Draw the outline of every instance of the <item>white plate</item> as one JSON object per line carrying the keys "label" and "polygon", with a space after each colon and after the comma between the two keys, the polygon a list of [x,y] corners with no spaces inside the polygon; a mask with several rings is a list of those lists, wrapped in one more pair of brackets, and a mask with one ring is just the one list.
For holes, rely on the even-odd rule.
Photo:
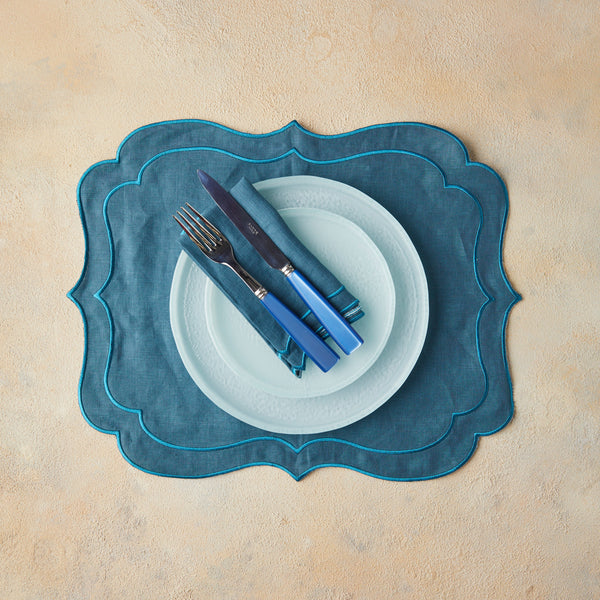
{"label": "white plate", "polygon": [[[179,257],[172,282],[170,302],[171,327],[182,361],[195,382],[214,403],[232,415],[250,424],[270,431],[284,433],[318,433],[346,426],[368,415],[384,403],[404,382],[416,363],[426,336],[429,312],[427,284],[421,261],[406,232],[388,211],[360,191],[335,181],[309,176],[298,176],[268,180],[254,185],[277,210],[296,207],[323,209],[345,218],[359,226],[375,243],[387,263],[394,284],[396,305],[392,330],[384,350],[363,375],[345,387],[329,394],[298,398],[284,397],[248,385],[247,378],[234,372],[221,357],[211,340],[207,321],[203,311],[198,309],[206,294],[206,276],[184,253]],[[362,301],[363,290],[358,288],[353,291]],[[367,323],[367,316],[356,323],[359,334],[361,321]]]}
{"label": "white plate", "polygon": [[[349,356],[344,355],[333,342],[329,342],[342,358],[327,374],[321,372],[312,361],[307,361],[307,367],[301,378],[295,377],[221,291],[207,278],[205,294],[205,316],[211,339],[220,356],[236,374],[258,390],[283,397],[301,398],[329,394],[341,389],[356,380],[375,362],[388,340],[393,324],[395,308],[395,292],[393,280],[384,258],[377,247],[361,229],[350,221],[334,213],[310,207],[298,208],[279,209],[281,216],[300,241],[354,294],[358,294],[365,316],[353,325],[366,343]],[[289,295],[296,294],[290,286]]]}

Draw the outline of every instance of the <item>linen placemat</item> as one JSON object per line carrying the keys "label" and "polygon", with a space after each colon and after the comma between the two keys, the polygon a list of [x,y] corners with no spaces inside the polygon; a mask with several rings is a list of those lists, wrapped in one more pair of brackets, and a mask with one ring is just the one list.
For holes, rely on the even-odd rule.
{"label": "linen placemat", "polygon": [[[489,166],[471,162],[464,146],[454,135],[429,125],[410,123],[378,125],[335,136],[316,135],[294,122],[275,132],[259,135],[243,133],[207,121],[188,120],[151,124],[130,134],[120,146],[116,159],[95,164],[83,175],[78,188],[78,200],[86,241],[86,255],[82,275],[69,295],[81,310],[85,326],[85,353],[79,391],[81,410],[92,427],[116,435],[122,455],[137,467],[151,473],[180,477],[201,477],[265,463],[282,468],[298,479],[316,468],[335,465],[394,480],[426,479],[450,473],[471,457],[479,437],[500,430],[510,419],[514,408],[505,345],[505,329],[509,311],[519,298],[508,282],[502,266],[502,243],[509,202],[503,181]],[[182,202],[194,200],[198,193],[195,173],[199,165],[229,189],[243,176],[251,182],[291,175],[315,175],[351,185],[377,201],[401,223],[415,245],[425,269],[429,291],[429,328],[422,354],[408,379],[380,409],[352,425],[326,434],[298,435],[275,434],[247,425],[216,407],[191,380],[179,357],[169,325],[169,290],[174,267],[181,249],[176,235],[165,235],[164,229],[172,226],[168,218]],[[123,255],[132,238],[146,234],[145,245],[138,248],[143,268]]]}

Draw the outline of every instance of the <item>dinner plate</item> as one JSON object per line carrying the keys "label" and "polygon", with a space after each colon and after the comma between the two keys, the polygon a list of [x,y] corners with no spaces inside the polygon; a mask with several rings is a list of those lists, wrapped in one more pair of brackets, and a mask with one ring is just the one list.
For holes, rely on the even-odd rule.
{"label": "dinner plate", "polygon": [[[249,386],[248,374],[231,368],[233,356],[224,357],[227,345],[214,346],[211,334],[215,335],[214,321],[210,327],[206,316],[211,314],[211,299],[206,300],[207,292],[206,276],[185,253],[180,256],[173,277],[170,300],[171,325],[176,344],[184,365],[197,385],[218,406],[240,420],[265,430],[283,433],[318,433],[346,426],[366,416],[383,404],[404,382],[416,363],[426,336],[429,311],[426,276],[417,252],[404,229],[388,211],[360,191],[341,183],[313,176],[295,176],[262,181],[254,186],[278,210],[296,208],[325,210],[355,224],[376,246],[391,275],[396,301],[389,337],[378,357],[359,377],[333,392],[296,397],[277,394],[263,388],[259,382]],[[368,311],[356,324],[357,332],[368,325]],[[351,289],[363,302],[363,288]],[[207,312],[197,309],[205,303]],[[342,356],[341,361],[351,357]]]}
{"label": "dinner plate", "polygon": [[[344,355],[331,340],[330,344],[342,358],[328,373],[322,373],[310,359],[301,378],[294,377],[288,368],[265,343],[257,332],[211,280],[207,278],[205,294],[205,317],[212,342],[221,357],[235,373],[257,389],[281,396],[298,398],[325,395],[341,389],[360,377],[375,361],[383,349],[392,330],[395,308],[395,290],[391,274],[383,256],[371,239],[356,225],[347,219],[331,212],[309,207],[299,208],[280,208],[279,213],[296,237],[353,293],[358,295],[365,317],[353,324],[365,342],[361,347],[349,356]],[[296,294],[290,286],[289,295]]]}

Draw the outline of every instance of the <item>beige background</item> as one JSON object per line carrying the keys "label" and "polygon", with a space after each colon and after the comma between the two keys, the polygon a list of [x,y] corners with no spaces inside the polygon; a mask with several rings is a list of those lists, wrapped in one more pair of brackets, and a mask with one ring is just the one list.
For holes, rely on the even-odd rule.
{"label": "beige background", "polygon": [[[600,337],[598,224],[600,215],[600,6],[597,1],[522,0],[433,2],[345,0],[107,0],[102,2],[59,0],[1,0],[0,19],[0,597],[10,599],[156,598],[161,599],[299,598],[309,600],[390,599],[600,599]],[[449,129],[466,142],[472,158],[495,167],[508,185],[511,206],[503,256],[510,280],[524,298],[511,313],[507,337],[516,408],[513,422],[498,434],[482,439],[473,458],[454,474],[431,482],[387,483],[343,469],[320,469],[299,483],[277,468],[257,467],[205,480],[184,481],[150,476],[130,466],[120,455],[114,438],[91,429],[80,414],[76,394],[83,352],[83,328],[78,309],[64,296],[79,277],[85,249],[75,195],[78,180],[89,165],[114,156],[119,143],[132,129],[161,119],[205,118],[253,133],[273,131],[294,119],[318,133],[333,134],[379,122],[422,121]]]}

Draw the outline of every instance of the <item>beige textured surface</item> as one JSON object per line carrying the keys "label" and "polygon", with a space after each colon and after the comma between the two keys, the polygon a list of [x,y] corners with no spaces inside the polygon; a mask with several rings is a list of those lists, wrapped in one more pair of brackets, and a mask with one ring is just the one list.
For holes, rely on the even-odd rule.
{"label": "beige textured surface", "polygon": [[[600,337],[598,224],[600,215],[600,9],[597,1],[532,0],[428,2],[345,0],[108,0],[101,2],[58,0],[1,0],[0,17],[0,597],[10,599],[156,598],[161,599],[299,598],[309,600],[464,598],[517,599],[600,599]],[[206,480],[186,481],[150,477],[125,463],[113,438],[91,429],[80,415],[76,395],[84,342],[81,317],[64,295],[80,275],[84,245],[74,191],[80,176],[95,161],[114,157],[119,142],[135,127],[159,120],[190,117],[210,119],[250,132],[267,132],[296,119],[317,133],[336,133],[379,122],[416,120],[447,128],[467,142],[472,158],[492,165],[508,183],[511,205],[504,260],[511,281],[525,299],[512,311],[508,332],[508,351],[514,383],[516,411],[510,426],[481,442],[473,458],[455,474],[429,482],[389,483],[340,469],[321,469],[298,483],[277,468],[258,467]]]}

